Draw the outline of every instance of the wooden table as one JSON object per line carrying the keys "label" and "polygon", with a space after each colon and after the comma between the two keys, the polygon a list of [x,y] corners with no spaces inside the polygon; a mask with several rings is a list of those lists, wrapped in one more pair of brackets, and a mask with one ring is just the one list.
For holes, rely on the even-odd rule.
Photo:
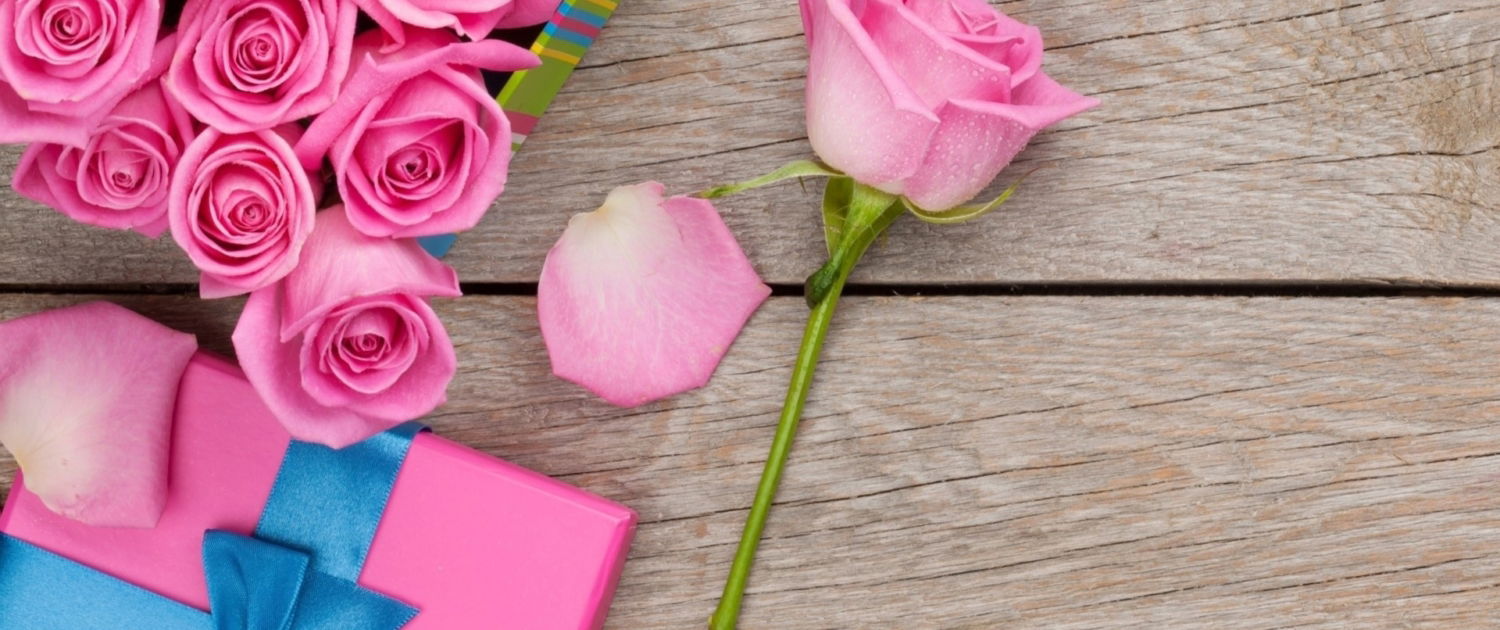
{"label": "wooden table", "polygon": [[[1047,33],[1049,72],[1105,105],[1042,134],[1002,180],[1042,165],[1007,210],[970,225],[943,229],[905,220],[863,266],[839,316],[748,597],[744,628],[1500,628],[1500,205],[1500,3],[1495,0],[1025,1],[999,5]],[[481,227],[463,237],[453,257],[469,297],[440,303],[463,363],[448,405],[428,419],[442,434],[635,507],[642,524],[611,615],[611,628],[700,628],[714,605],[767,448],[805,313],[797,287],[821,256],[816,190],[790,185],[729,199],[720,209],[776,295],[753,319],[708,388],[636,410],[614,409],[550,375],[534,314],[534,283],[545,253],[572,213],[592,209],[614,185],[657,178],[679,193],[750,176],[809,153],[800,112],[805,57],[797,9],[792,1],[627,0],[513,167],[511,188]],[[192,268],[170,243],[83,227],[5,191],[0,241],[0,316],[106,297],[198,334],[205,347],[225,351],[240,301],[197,301]],[[12,171],[18,151],[6,150],[0,170]]]}

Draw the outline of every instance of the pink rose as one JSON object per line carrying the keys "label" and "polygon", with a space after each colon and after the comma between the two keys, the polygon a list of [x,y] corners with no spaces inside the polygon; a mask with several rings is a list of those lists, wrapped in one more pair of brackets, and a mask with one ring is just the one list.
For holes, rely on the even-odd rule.
{"label": "pink rose", "polygon": [[318,190],[296,159],[288,139],[295,139],[298,129],[295,125],[286,125],[276,130],[230,135],[211,129],[203,131],[187,148],[171,186],[168,216],[173,238],[201,271],[200,292],[205,299],[244,294],[270,285],[284,278],[298,263],[304,243],[313,229]]}
{"label": "pink rose", "polygon": [[355,0],[359,7],[380,25],[399,45],[404,42],[406,26],[428,29],[451,29],[471,39],[484,39],[492,30],[530,26],[547,21],[557,10],[561,0],[473,0],[459,4],[448,0]]}
{"label": "pink rose", "polygon": [[0,23],[12,28],[0,41],[0,142],[54,142],[77,145],[85,144],[90,129],[124,96],[146,82],[162,17],[162,8],[159,0],[8,0],[0,3]]}
{"label": "pink rose", "polygon": [[356,47],[360,59],[334,106],[314,120],[297,147],[297,154],[310,169],[329,157],[350,222],[362,232],[374,236],[416,237],[462,231],[475,226],[504,187],[510,155],[511,134],[509,121],[486,89],[479,68],[512,72],[539,64],[535,54],[497,39],[462,43],[449,32],[413,30],[402,48],[383,53],[377,50],[381,34],[376,30],[362,36]]}
{"label": "pink rose", "polygon": [[320,113],[334,101],[349,66],[357,9],[350,0],[189,0],[182,13],[181,40],[166,78],[167,86],[195,118],[225,133],[240,133],[266,129]]}
{"label": "pink rose", "polygon": [[301,264],[283,282],[252,293],[232,338],[245,374],[262,398],[294,437],[339,448],[426,414],[444,402],[446,388],[457,370],[454,349],[442,324],[424,298],[428,296],[457,297],[460,293],[454,271],[423,251],[415,241],[367,237],[351,227],[343,211],[335,207],[319,213]]}
{"label": "pink rose", "polygon": [[[119,102],[78,146],[39,142],[28,147],[15,171],[12,186],[19,194],[48,205],[81,223],[115,229],[131,229],[154,238],[167,229],[167,198],[172,172],[193,133],[191,120],[154,80]],[[162,70],[170,53],[170,44],[161,47]]]}
{"label": "pink rose", "polygon": [[982,0],[800,0],[811,58],[807,83],[807,123],[811,145],[823,160],[863,183],[906,198],[927,211],[942,211],[966,202],[983,190],[1040,129],[1097,105],[1096,100],[1078,95],[1056,83],[1040,70],[1043,46],[1040,31],[1002,15]]}

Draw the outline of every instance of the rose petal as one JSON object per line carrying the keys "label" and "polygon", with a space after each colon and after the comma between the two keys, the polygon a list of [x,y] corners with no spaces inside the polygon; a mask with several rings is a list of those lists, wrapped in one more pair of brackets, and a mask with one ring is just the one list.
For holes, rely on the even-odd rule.
{"label": "rose petal", "polygon": [[342,207],[336,206],[318,213],[313,232],[303,248],[301,263],[284,280],[284,301],[280,308],[280,340],[289,341],[336,306],[355,298],[394,293],[403,293],[419,297],[433,296],[456,297],[461,294],[454,270],[424,251],[416,241],[379,238],[364,235],[351,226]]}
{"label": "rose petal", "polygon": [[558,10],[561,0],[515,0],[509,13],[504,16],[493,28],[500,29],[511,29],[532,26],[548,21]]}
{"label": "rose petal", "polygon": [[420,417],[445,402],[447,385],[456,373],[456,355],[445,329],[440,320],[425,301],[408,295],[395,294],[354,300],[342,307],[355,311],[372,307],[397,311],[401,316],[401,323],[412,331],[411,347],[402,349],[400,360],[390,367],[395,376],[382,378],[371,373],[367,379],[335,374],[327,375],[315,373],[313,354],[328,351],[321,343],[318,327],[337,323],[331,316],[308,330],[303,342],[298,369],[304,391],[321,404],[344,408],[364,416],[395,423]]}
{"label": "rose petal", "polygon": [[[339,448],[352,444],[430,411],[431,407],[397,419],[373,417],[348,408],[331,407],[320,404],[303,389],[299,367],[300,339],[280,340],[278,332],[281,307],[278,286],[252,292],[233,334],[233,341],[239,361],[248,379],[271,411],[295,438]],[[438,388],[437,405],[443,402],[442,388]]]}
{"label": "rose petal", "polygon": [[847,5],[839,0],[801,0],[810,53],[807,87],[807,128],[813,149],[825,162],[862,182],[899,195],[902,181],[913,174],[921,163],[921,158],[939,122],[936,116],[907,85],[876,46]]}
{"label": "rose petal", "polygon": [[1098,100],[1078,95],[1055,83],[1044,74],[1039,74],[1017,91],[1017,100],[1025,99],[1029,104],[1007,104],[966,101],[951,101],[940,113],[942,123],[918,173],[906,182],[904,195],[923,209],[934,212],[952,208],[973,198],[1021,151],[1038,131],[1058,121],[1096,106]]}
{"label": "rose petal", "polygon": [[[1011,70],[999,61],[992,59],[940,32],[897,0],[870,0],[859,15],[860,23],[881,52],[883,58],[930,109],[935,110],[951,99],[970,99],[1000,102],[1008,102],[1011,83]],[[841,6],[848,0],[837,0]]]}
{"label": "rose petal", "polygon": [[598,211],[575,216],[545,262],[538,291],[538,308],[543,336],[557,376],[584,386],[614,405],[639,405],[704,385],[751,314],[770,294],[769,287],[762,283],[712,204],[705,200],[680,197],[662,201],[662,184],[652,182],[616,189]]}
{"label": "rose petal", "polygon": [[195,337],[166,328],[119,306],[96,302],[28,316],[0,324],[0,441],[17,458],[28,488],[55,512],[94,526],[154,527],[167,499],[169,442],[179,380],[197,346]]}

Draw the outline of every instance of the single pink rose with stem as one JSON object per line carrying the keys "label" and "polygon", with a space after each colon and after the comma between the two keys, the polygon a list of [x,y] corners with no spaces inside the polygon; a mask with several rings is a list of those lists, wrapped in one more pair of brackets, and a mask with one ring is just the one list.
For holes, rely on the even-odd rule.
{"label": "single pink rose with stem", "polygon": [[540,60],[529,51],[500,40],[464,42],[446,31],[412,30],[401,47],[380,51],[381,33],[375,30],[362,35],[356,47],[358,61],[335,105],[314,120],[295,148],[305,167],[316,168],[326,157],[331,164],[350,224],[371,236],[417,237],[453,233],[475,227],[505,186],[511,150],[510,120],[486,90],[479,70],[513,71],[534,67]]}
{"label": "single pink rose with stem", "polygon": [[456,354],[444,327],[427,302],[428,296],[457,297],[460,293],[455,271],[423,251],[415,241],[369,237],[352,228],[341,208],[333,207],[318,213],[314,230],[304,249],[302,263],[281,282],[252,293],[232,336],[236,352],[249,381],[270,409],[295,438],[340,448],[428,413],[446,400],[446,388],[456,372]]}
{"label": "single pink rose with stem", "polygon": [[160,0],[95,0],[72,2],[41,0],[12,0],[0,3],[0,24],[9,30],[0,40],[0,142],[51,142],[78,146],[85,143],[91,130],[116,103],[147,81],[163,14]]}
{"label": "single pink rose with stem", "polygon": [[997,209],[1016,190],[1014,184],[990,204],[962,206],[983,190],[1041,129],[1098,104],[1061,86],[1043,73],[1041,31],[1004,16],[982,0],[800,0],[810,57],[806,91],[809,140],[824,163],[797,162],[756,180],[706,191],[703,196],[717,197],[795,177],[829,176],[822,210],[830,260],[807,280],[806,298],[812,309],[775,437],[720,603],[709,625],[715,630],[735,628],[748,577],[804,406],[821,349],[844,284],[867,249],[890,224],[907,212],[932,223],[958,223]]}
{"label": "single pink rose with stem", "polygon": [[80,146],[42,141],[28,146],[14,173],[12,187],[23,196],[45,204],[81,223],[113,229],[129,229],[154,238],[167,229],[168,187],[184,149],[193,136],[193,122],[176,102],[165,93],[156,77],[167,68],[175,39],[169,37],[158,44],[156,59],[147,84],[121,100],[88,135]]}

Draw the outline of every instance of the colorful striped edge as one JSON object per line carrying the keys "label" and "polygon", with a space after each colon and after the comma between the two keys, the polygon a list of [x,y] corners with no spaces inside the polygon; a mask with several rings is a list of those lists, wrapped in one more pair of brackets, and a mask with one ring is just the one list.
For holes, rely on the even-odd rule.
{"label": "colorful striped edge", "polygon": [[[542,60],[541,66],[512,74],[496,99],[510,121],[512,129],[512,151],[518,150],[534,129],[544,112],[561,89],[618,5],[618,0],[564,0],[530,49]],[[423,248],[436,257],[445,257],[457,241],[457,235],[441,235],[418,239]]]}
{"label": "colorful striped edge", "polygon": [[530,49],[541,58],[542,63],[539,67],[514,73],[496,99],[511,121],[513,147],[519,147],[531,133],[545,111],[580,61],[618,5],[618,0],[565,0]]}

